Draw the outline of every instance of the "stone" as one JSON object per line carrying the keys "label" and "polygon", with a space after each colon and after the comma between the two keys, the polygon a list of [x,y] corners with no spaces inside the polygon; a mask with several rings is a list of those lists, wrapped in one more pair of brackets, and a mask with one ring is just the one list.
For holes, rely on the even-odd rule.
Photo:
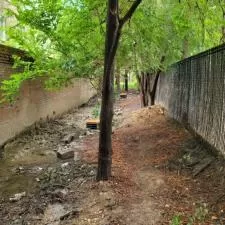
{"label": "stone", "polygon": [[64,168],[69,166],[69,162],[68,162],[61,164],[61,168]]}
{"label": "stone", "polygon": [[11,202],[15,202],[20,200],[24,197],[26,196],[26,192],[21,192],[23,193],[18,193],[14,195],[14,196],[9,198],[9,199]]}
{"label": "stone", "polygon": [[139,136],[135,136],[133,139],[134,142],[139,142],[140,141],[140,137]]}
{"label": "stone", "polygon": [[57,157],[63,160],[67,159],[74,158],[74,151],[70,149],[66,148],[59,148],[57,152]]}

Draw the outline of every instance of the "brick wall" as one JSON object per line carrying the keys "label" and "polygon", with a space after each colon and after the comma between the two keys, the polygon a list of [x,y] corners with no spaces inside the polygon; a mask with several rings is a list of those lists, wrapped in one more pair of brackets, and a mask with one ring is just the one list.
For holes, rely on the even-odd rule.
{"label": "brick wall", "polygon": [[[82,104],[86,102],[95,94],[95,90],[93,89],[88,81],[84,79],[74,79],[72,86],[67,87],[60,91],[52,91],[50,92],[43,89],[42,81],[38,80],[30,80],[24,83],[21,89],[20,94],[16,103],[12,105],[8,104],[0,105],[0,145],[9,139],[13,137],[25,129],[41,119],[45,119],[47,117],[53,117],[67,111],[71,108]],[[24,56],[24,52],[15,49],[0,45],[0,80],[7,77],[15,71],[12,67],[12,54],[15,54]]]}

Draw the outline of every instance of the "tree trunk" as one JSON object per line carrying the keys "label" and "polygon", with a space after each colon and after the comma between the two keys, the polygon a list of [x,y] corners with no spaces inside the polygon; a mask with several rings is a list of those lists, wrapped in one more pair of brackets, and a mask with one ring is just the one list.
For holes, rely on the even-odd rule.
{"label": "tree trunk", "polygon": [[149,91],[148,92],[149,85],[148,78],[148,74],[147,74],[143,72],[141,72],[140,86],[141,96],[141,106],[144,107],[148,106],[149,100],[149,95],[148,97]]}
{"label": "tree trunk", "polygon": [[114,84],[113,80],[114,76],[113,71],[113,65],[123,25],[129,20],[138,6],[142,0],[138,0],[134,1],[132,5],[123,18],[119,20],[118,7],[118,0],[108,0],[107,18],[106,29],[105,53],[104,62],[104,74],[103,78],[102,99],[100,122],[99,148],[98,163],[97,180],[108,180],[111,175],[112,153],[112,142],[111,138],[112,130],[113,104],[113,90]]}
{"label": "tree trunk", "polygon": [[155,105],[155,100],[157,87],[159,78],[161,71],[160,69],[159,69],[156,74],[156,76],[154,80],[154,85],[153,83],[152,91],[150,91],[150,104],[151,106]]}
{"label": "tree trunk", "polygon": [[98,165],[97,180],[107,180],[111,175],[112,151],[112,143],[111,138],[112,128],[113,106],[113,88],[114,84],[113,79],[113,64],[119,39],[120,34],[119,29],[118,19],[117,14],[118,16],[118,0],[109,0],[108,3],[107,29],[106,32],[105,53],[104,70],[103,84],[102,95],[102,102],[100,120],[100,127],[99,146]]}
{"label": "tree trunk", "polygon": [[125,70],[124,80],[125,86],[125,91],[128,92],[128,72],[129,71]]}
{"label": "tree trunk", "polygon": [[[154,83],[152,89],[149,94],[150,94],[150,103],[151,107],[153,105],[155,105],[155,100],[157,87],[160,74],[162,72],[160,68],[159,68],[156,74],[156,76],[154,80]],[[164,61],[165,59],[165,56],[162,56],[160,62],[161,65]]]}
{"label": "tree trunk", "polygon": [[121,92],[120,87],[120,69],[117,63],[116,72],[116,83],[115,81],[116,84],[117,94],[120,94],[120,90]]}

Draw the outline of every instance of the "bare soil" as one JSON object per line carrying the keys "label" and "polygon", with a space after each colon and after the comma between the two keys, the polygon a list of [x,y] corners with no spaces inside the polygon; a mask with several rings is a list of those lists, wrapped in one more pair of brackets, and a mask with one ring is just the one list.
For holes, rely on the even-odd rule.
{"label": "bare soil", "polygon": [[[91,116],[92,105],[78,110],[74,110],[50,123],[57,125],[44,125],[35,128],[35,132],[29,132],[20,136],[6,147],[6,151],[13,152],[2,168],[0,183],[1,198],[0,203],[0,225],[14,224],[19,225],[25,224],[36,225],[89,225],[161,225],[172,224],[207,225],[211,224],[220,225],[225,224],[225,181],[224,177],[225,163],[223,158],[213,153],[208,149],[179,124],[167,116],[165,110],[157,106],[141,109],[139,103],[140,97],[130,93],[127,99],[122,99],[116,102],[115,111],[113,137],[113,176],[109,182],[95,182],[97,164],[98,142],[98,132],[88,133],[85,127],[85,119]],[[54,152],[59,146],[69,147],[62,144],[60,140],[67,134],[76,130],[77,136],[69,145],[70,149],[76,146],[76,158],[64,161],[57,160]],[[26,195],[19,200],[14,202],[9,201],[10,195],[26,190]],[[27,160],[17,161],[21,158],[16,156],[25,149],[28,156]],[[27,152],[33,152],[34,162],[30,163],[31,159]],[[15,186],[11,191],[7,191],[11,186]],[[17,151],[10,151],[16,147]],[[41,157],[36,156],[41,152]],[[51,130],[45,127],[51,126]],[[36,138],[40,146],[37,145]]]}

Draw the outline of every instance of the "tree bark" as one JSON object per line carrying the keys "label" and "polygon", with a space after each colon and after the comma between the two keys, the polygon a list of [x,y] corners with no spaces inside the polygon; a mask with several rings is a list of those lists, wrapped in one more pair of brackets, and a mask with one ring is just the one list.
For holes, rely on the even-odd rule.
{"label": "tree bark", "polygon": [[[150,94],[150,103],[151,107],[153,105],[155,105],[155,100],[157,87],[160,74],[162,72],[160,68],[159,68],[156,73],[156,78],[155,76],[154,83],[152,89],[149,94]],[[161,65],[164,61],[165,59],[165,56],[162,56],[160,62]],[[150,81],[149,84],[150,86]]]}
{"label": "tree bark", "polygon": [[155,105],[155,99],[157,87],[159,78],[161,71],[160,69],[159,69],[156,74],[154,81],[154,83],[152,89],[149,94],[150,94],[150,103],[151,107],[153,105]]}
{"label": "tree bark", "polygon": [[123,25],[129,20],[138,6],[142,0],[137,0],[133,3],[131,7],[122,19],[119,19],[118,8],[118,0],[108,0],[107,18],[106,29],[105,53],[104,64],[103,88],[102,89],[102,101],[100,119],[100,125],[99,146],[98,163],[97,180],[108,180],[111,175],[112,153],[112,142],[111,138],[112,130],[113,104],[113,88],[114,84],[113,79],[113,65]]}
{"label": "tree bark", "polygon": [[115,84],[116,82],[116,86],[117,94],[120,94],[121,90],[120,89],[120,69],[118,64],[117,63],[116,70],[116,78],[115,76],[116,79]]}
{"label": "tree bark", "polygon": [[149,92],[150,94],[149,90],[150,82],[149,84],[148,74],[143,72],[141,72],[140,86],[141,92],[141,106],[144,107],[148,106],[149,102]]}
{"label": "tree bark", "polygon": [[100,127],[99,146],[98,167],[97,180],[107,180],[111,175],[112,151],[112,143],[111,138],[112,128],[113,106],[113,73],[112,69],[119,38],[118,27],[119,29],[118,19],[117,14],[118,16],[118,0],[109,0],[108,3],[107,28],[106,32],[105,51],[104,72],[103,81],[102,98],[102,102],[100,120]]}
{"label": "tree bark", "polygon": [[125,86],[124,87],[126,92],[128,92],[128,72],[129,71],[125,70],[124,80],[124,84]]}

